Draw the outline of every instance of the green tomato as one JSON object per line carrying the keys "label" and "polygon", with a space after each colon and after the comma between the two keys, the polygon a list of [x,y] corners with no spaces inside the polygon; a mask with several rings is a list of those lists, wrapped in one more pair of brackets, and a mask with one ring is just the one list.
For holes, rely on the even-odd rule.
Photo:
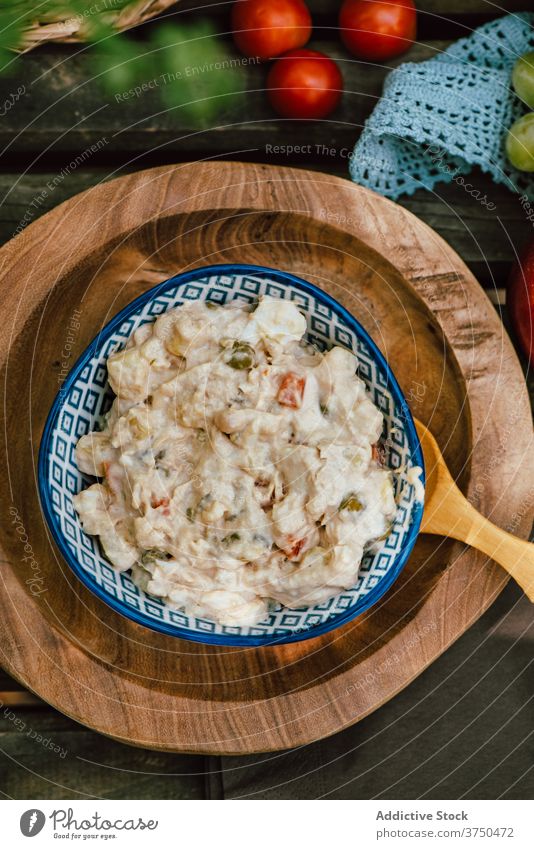
{"label": "green tomato", "polygon": [[511,127],[506,138],[506,152],[509,160],[512,165],[519,170],[527,172],[534,172],[534,111],[518,119]]}
{"label": "green tomato", "polygon": [[512,74],[512,84],[518,96],[532,109],[534,109],[534,52],[530,52],[522,56],[515,64]]}

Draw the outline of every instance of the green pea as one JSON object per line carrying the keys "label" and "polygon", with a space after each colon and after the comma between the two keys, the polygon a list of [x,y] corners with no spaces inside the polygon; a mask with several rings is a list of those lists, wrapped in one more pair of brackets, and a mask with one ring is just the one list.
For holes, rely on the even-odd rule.
{"label": "green pea", "polygon": [[362,504],[353,492],[341,501],[339,509],[342,510],[346,509],[353,512],[358,512],[362,510],[363,506]]}
{"label": "green pea", "polygon": [[227,363],[231,367],[238,370],[244,370],[252,368],[255,364],[255,353],[253,347],[246,342],[234,341],[231,351],[231,355]]}

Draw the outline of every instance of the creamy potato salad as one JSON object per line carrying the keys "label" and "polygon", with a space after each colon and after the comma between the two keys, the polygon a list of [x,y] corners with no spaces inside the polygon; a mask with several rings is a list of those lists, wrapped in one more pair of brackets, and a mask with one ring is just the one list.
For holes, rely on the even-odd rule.
{"label": "creamy potato salad", "polygon": [[273,601],[292,608],[317,604],[355,585],[364,550],[387,534],[396,509],[391,473],[380,465],[377,446],[384,420],[357,375],[355,355],[340,346],[321,354],[303,342],[307,322],[293,302],[263,296],[255,309],[235,302],[224,307],[200,300],[163,313],[154,323],[140,326],[123,349],[108,358],[109,383],[117,396],[101,430],[81,437],[75,450],[80,470],[103,479],[76,495],[73,501],[86,533],[98,535],[106,556],[118,570],[132,570],[134,583],[175,608],[231,626],[249,626],[264,620]]}

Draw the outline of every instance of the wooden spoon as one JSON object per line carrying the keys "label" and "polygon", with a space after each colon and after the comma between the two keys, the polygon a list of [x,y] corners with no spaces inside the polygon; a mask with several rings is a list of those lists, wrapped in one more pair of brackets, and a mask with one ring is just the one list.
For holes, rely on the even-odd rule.
{"label": "wooden spoon", "polygon": [[424,511],[420,532],[450,537],[468,544],[481,551],[498,563],[511,575],[523,590],[531,602],[534,602],[534,544],[519,539],[495,525],[477,511],[464,496],[456,485],[446,465],[435,438],[423,424],[416,419],[415,423],[423,451],[426,475],[426,485]]}

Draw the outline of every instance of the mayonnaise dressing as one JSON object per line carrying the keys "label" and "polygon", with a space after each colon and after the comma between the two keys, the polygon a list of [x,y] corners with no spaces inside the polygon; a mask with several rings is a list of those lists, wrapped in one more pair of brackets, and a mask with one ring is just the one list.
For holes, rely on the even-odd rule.
{"label": "mayonnaise dressing", "polygon": [[391,474],[379,464],[375,447],[383,429],[383,416],[371,401],[362,380],[356,375],[357,361],[351,352],[336,346],[323,355],[303,342],[307,322],[293,302],[264,296],[253,311],[239,303],[221,307],[199,300],[171,310],[134,332],[126,347],[108,358],[109,382],[117,395],[102,431],[81,437],[75,453],[80,470],[103,479],[73,498],[85,531],[99,536],[106,556],[119,571],[131,569],[134,583],[174,608],[227,625],[246,626],[263,621],[273,600],[289,607],[313,606],[355,585],[364,550],[387,534],[396,510]]}

